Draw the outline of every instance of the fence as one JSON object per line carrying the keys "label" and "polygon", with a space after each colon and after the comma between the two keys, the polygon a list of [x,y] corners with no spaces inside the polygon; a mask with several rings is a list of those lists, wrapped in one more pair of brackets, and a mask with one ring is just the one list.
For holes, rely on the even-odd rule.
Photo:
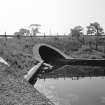
{"label": "fence", "polygon": [[[64,35],[66,34],[58,35],[47,35],[43,34],[45,35],[41,35],[31,36],[32,35],[28,36],[22,35],[19,37],[62,37],[71,36],[69,35]],[[6,35],[0,35],[0,38],[4,37],[8,37],[9,38],[10,37],[11,38],[19,36],[17,35],[10,35],[4,34]],[[105,35],[80,35],[83,37],[89,36],[90,37],[97,37],[97,36],[101,37],[105,37]]]}

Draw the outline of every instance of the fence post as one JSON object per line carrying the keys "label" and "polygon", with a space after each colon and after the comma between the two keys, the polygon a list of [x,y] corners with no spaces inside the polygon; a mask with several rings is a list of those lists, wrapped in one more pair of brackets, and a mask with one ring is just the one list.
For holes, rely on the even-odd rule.
{"label": "fence post", "polygon": [[44,32],[44,34],[44,39],[46,36]]}
{"label": "fence post", "polygon": [[5,31],[4,35],[5,33],[5,39],[7,42],[7,36]]}
{"label": "fence post", "polygon": [[82,42],[84,45],[85,43],[85,39],[83,35]]}
{"label": "fence post", "polygon": [[32,35],[30,33],[30,37],[32,40],[33,41]]}

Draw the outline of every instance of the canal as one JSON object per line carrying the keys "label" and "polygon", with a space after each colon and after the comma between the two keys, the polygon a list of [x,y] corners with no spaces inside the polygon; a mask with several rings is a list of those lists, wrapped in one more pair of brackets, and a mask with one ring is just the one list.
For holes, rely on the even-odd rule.
{"label": "canal", "polygon": [[99,68],[93,67],[95,68],[85,67],[87,68],[81,67],[68,67],[66,68],[62,68],[62,70],[55,70],[54,72],[47,74],[46,74],[36,82],[35,87],[36,88],[48,98],[56,105],[105,105],[105,80],[104,78],[105,72],[104,68]]}

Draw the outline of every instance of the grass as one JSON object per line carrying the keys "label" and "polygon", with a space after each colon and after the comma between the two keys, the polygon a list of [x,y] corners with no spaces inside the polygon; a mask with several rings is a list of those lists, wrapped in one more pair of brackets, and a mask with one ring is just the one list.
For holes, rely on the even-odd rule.
{"label": "grass", "polygon": [[34,58],[32,54],[32,47],[34,44],[33,42],[32,44],[30,40],[30,44],[28,43],[27,45],[27,40],[17,40],[16,38],[14,39],[8,39],[6,42],[4,39],[0,39],[0,56],[4,58],[11,66],[9,67],[6,66],[1,64],[0,67],[0,105],[53,105],[53,103],[42,94],[40,93],[32,86],[26,81],[25,81],[23,77],[31,67],[35,64],[36,64],[36,60]]}
{"label": "grass", "polygon": [[6,66],[2,65],[0,71],[0,105],[52,105],[54,104],[42,94],[37,91],[37,90],[21,77],[17,77],[19,76],[13,72],[17,70],[13,68],[6,68]]}

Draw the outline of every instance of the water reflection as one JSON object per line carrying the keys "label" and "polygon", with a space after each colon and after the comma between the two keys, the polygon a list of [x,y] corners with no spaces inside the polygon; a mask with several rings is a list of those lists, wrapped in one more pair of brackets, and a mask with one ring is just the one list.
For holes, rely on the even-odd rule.
{"label": "water reflection", "polygon": [[74,79],[72,80],[77,79],[77,80],[85,77],[92,77],[105,76],[105,68],[103,67],[92,67],[84,66],[86,67],[82,66],[67,66],[60,68],[49,73],[46,73],[40,76],[40,79],[42,79],[55,78],[53,79],[62,78],[71,78]]}
{"label": "water reflection", "polygon": [[45,95],[51,100],[56,104],[54,105],[105,105],[105,80],[104,78],[105,74],[105,70],[104,68],[90,67],[80,67],[82,66],[74,67],[68,67],[68,66],[61,69],[57,70],[56,70],[50,73],[42,75],[35,85],[35,89],[36,88]]}

